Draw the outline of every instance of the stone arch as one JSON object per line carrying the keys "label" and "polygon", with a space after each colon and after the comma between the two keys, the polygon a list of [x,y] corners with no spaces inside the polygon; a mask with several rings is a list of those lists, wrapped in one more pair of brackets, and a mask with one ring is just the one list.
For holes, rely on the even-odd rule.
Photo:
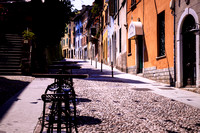
{"label": "stone arch", "polygon": [[[183,85],[183,58],[182,54],[183,56],[182,43],[183,45],[182,39],[183,41],[182,37],[181,32],[182,34],[182,29],[185,18],[189,15],[193,16],[193,17],[195,21],[195,23],[199,23],[199,19],[197,13],[191,8],[186,8],[182,14],[179,20],[177,29],[176,40],[176,70],[177,70],[176,79],[177,79],[176,84],[177,87],[182,87]],[[199,67],[200,69],[199,64],[199,56],[200,58],[199,51],[199,35],[200,34],[196,35],[196,87],[199,87],[200,85],[199,78],[200,80]],[[199,24],[198,27],[196,28],[199,28]]]}

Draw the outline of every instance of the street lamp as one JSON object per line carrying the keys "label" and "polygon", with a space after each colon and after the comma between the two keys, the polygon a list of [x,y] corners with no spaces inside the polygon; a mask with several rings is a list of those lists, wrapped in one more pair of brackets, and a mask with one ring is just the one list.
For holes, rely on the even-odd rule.
{"label": "street lamp", "polygon": [[199,23],[196,23],[196,24],[195,28],[190,29],[189,32],[194,34],[197,35],[198,35],[200,30],[199,28],[200,27],[196,25],[200,25]]}

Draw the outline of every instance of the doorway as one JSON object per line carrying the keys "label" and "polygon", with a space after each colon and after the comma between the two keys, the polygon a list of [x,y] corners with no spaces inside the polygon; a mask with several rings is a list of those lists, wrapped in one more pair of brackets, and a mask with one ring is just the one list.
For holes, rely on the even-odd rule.
{"label": "doorway", "polygon": [[143,36],[137,36],[137,41],[138,45],[137,43],[138,49],[138,68],[137,66],[138,70],[137,73],[143,73]]}
{"label": "doorway", "polygon": [[66,57],[66,50],[63,50],[63,55],[65,59]]}
{"label": "doorway", "polygon": [[196,28],[195,20],[194,19],[192,15],[187,15],[183,23],[182,30],[182,38],[183,56],[183,85],[184,87],[188,86],[191,87],[195,87],[196,85],[196,35],[193,33],[191,31]]}

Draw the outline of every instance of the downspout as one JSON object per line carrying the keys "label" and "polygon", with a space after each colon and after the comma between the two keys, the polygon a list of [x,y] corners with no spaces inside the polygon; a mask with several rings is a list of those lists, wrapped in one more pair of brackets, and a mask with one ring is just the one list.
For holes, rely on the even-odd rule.
{"label": "downspout", "polygon": [[174,86],[176,86],[176,42],[175,38],[176,40],[176,35],[175,30],[176,32],[175,27],[176,29],[175,25],[176,21],[175,22],[176,18],[175,10],[176,6],[176,2],[174,0]]}

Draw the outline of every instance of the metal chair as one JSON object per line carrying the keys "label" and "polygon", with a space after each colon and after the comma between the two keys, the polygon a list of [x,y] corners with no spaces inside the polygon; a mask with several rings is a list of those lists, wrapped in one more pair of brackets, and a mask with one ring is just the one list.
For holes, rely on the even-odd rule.
{"label": "metal chair", "polygon": [[[43,108],[42,125],[41,131],[40,132],[42,133],[45,126],[47,128],[47,132],[50,133],[51,131],[51,133],[56,129],[57,132],[60,133],[62,129],[65,129],[66,133],[73,131],[72,130],[72,118],[70,109],[70,105],[69,100],[70,102],[69,96],[65,94],[43,94],[42,97],[43,102],[44,100]],[[48,104],[51,104],[51,108],[46,108],[47,103]]]}

